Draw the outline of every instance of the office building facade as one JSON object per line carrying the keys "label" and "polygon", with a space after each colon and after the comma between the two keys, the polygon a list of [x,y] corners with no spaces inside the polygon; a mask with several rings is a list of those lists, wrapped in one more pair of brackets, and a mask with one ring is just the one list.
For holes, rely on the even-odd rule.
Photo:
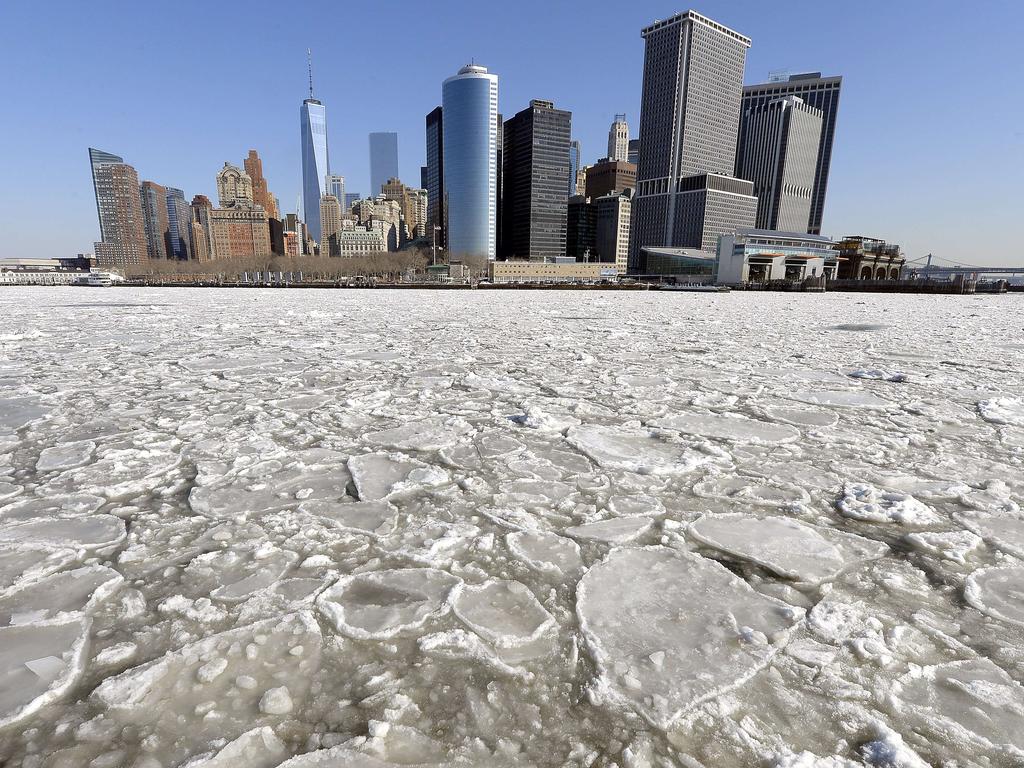
{"label": "office building facade", "polygon": [[326,178],[329,172],[329,165],[326,112],[323,104],[312,96],[312,89],[311,96],[303,101],[300,111],[300,129],[301,141],[303,213],[308,234],[314,240],[319,242],[321,234],[321,225],[319,219],[319,205],[321,197],[326,193]]}
{"label": "office building facade", "polygon": [[268,187],[268,183],[263,174],[262,162],[256,150],[250,149],[247,156],[243,162],[243,166],[246,173],[251,179],[253,191],[253,201],[264,208],[269,218],[276,219],[280,218],[276,200]]}
{"label": "office building facade", "polygon": [[177,188],[166,187],[166,199],[169,237],[167,258],[185,261],[193,257],[191,222],[191,208],[182,190]]}
{"label": "office building facade", "polygon": [[743,110],[742,144],[738,156],[737,176],[753,183],[758,202],[756,225],[758,229],[797,232],[806,231],[810,218],[816,166],[822,125],[822,112],[792,95]]}
{"label": "office building facade", "polygon": [[90,147],[89,154],[101,237],[94,247],[98,267],[105,269],[115,269],[122,270],[143,264],[148,259],[148,250],[138,174],[133,167],[125,163],[121,157]]}
{"label": "office building facade", "polygon": [[753,183],[723,174],[700,174],[678,180],[675,207],[675,241],[673,247],[700,249],[712,253],[716,251],[719,236],[741,228],[750,228],[754,226],[757,208],[757,198],[753,195]]}
{"label": "office building facade", "polygon": [[140,186],[140,191],[147,246],[148,257],[153,260],[164,260],[168,258],[170,235],[170,227],[167,202],[167,191],[165,187],[154,182],[146,180]]}
{"label": "office building facade", "polygon": [[[804,103],[822,111],[822,125],[815,165],[815,175],[811,199],[811,206],[807,227],[800,230],[813,234],[821,233],[842,81],[840,76],[822,77],[820,72],[789,75],[788,79],[747,86],[743,88],[742,105],[744,115],[748,111],[787,96],[798,96]],[[736,170],[744,163],[745,121],[740,123]]]}
{"label": "office building facade", "polygon": [[594,227],[594,244],[597,261],[614,264],[617,274],[626,274],[628,265],[630,222],[633,190],[629,188],[622,193],[610,193],[592,200]]}
{"label": "office building facade", "polygon": [[497,251],[496,231],[498,183],[498,77],[481,66],[472,64],[462,67],[457,74],[445,80],[442,86],[442,125],[444,188],[443,213],[445,220],[447,251],[451,261],[473,263],[495,259]]}
{"label": "office building facade", "polygon": [[528,258],[534,260],[552,260],[565,254],[566,248],[567,189],[566,180],[569,175],[571,112],[554,108],[552,101],[532,100],[529,107],[506,121],[503,126],[502,197],[502,234],[501,253],[506,258]]}
{"label": "office building facade", "polygon": [[643,271],[642,256],[644,246],[701,247],[702,237],[693,237],[701,228],[691,226],[693,192],[683,180],[710,174],[730,176],[734,173],[745,57],[751,39],[693,11],[687,11],[644,28],[645,52],[640,124],[637,190],[632,207],[630,270]]}
{"label": "office building facade", "polygon": [[445,217],[443,212],[444,192],[444,155],[443,132],[443,108],[439,105],[425,117],[426,141],[426,158],[427,162],[424,186],[427,192],[427,206],[426,223],[429,231],[436,227],[441,227],[436,233],[436,243],[438,247],[445,247],[444,230]]}
{"label": "office building facade", "polygon": [[585,181],[585,196],[595,199],[611,193],[621,193],[627,189],[635,189],[636,185],[637,171],[636,166],[627,162],[606,158],[593,165],[587,167]]}
{"label": "office building facade", "polygon": [[369,134],[369,151],[371,186],[370,195],[375,196],[381,194],[383,185],[391,178],[399,176],[398,134],[393,132],[375,132]]}
{"label": "office building facade", "polygon": [[609,130],[607,153],[607,157],[614,161],[629,162],[629,129],[625,114],[617,114]]}
{"label": "office building facade", "polygon": [[344,208],[345,194],[345,180],[344,176],[335,174],[328,174],[325,183],[326,194],[333,195],[337,200],[340,205]]}
{"label": "office building facade", "polygon": [[595,211],[589,199],[582,195],[576,195],[569,198],[567,203],[566,256],[579,262],[593,260],[596,252],[596,223],[594,217]]}

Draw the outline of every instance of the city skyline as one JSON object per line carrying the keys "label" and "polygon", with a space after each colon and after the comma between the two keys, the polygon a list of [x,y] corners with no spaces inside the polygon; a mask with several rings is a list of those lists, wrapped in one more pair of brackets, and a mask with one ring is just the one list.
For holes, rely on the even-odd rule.
{"label": "city skyline", "polygon": [[[301,183],[293,109],[306,93],[306,47],[313,48],[317,96],[336,119],[331,122],[331,172],[345,175],[350,189],[368,190],[367,135],[382,124],[395,129],[403,146],[399,178],[415,187],[424,161],[423,116],[440,102],[440,82],[468,60],[483,60],[502,80],[500,111],[509,116],[532,98],[551,100],[573,113],[573,137],[581,141],[586,165],[602,156],[611,119],[625,112],[635,138],[639,121],[643,44],[638,31],[653,21],[686,9],[686,4],[656,3],[627,11],[625,21],[613,15],[622,9],[600,2],[584,21],[586,30],[615,30],[622,63],[612,74],[601,68],[586,76],[560,71],[557,47],[548,33],[531,25],[528,56],[503,36],[476,34],[495,11],[456,27],[459,5],[422,22],[447,42],[442,55],[428,46],[412,49],[413,60],[424,64],[378,80],[394,83],[394,94],[369,101],[345,99],[347,76],[331,65],[329,34],[317,32],[290,33],[285,45],[275,41],[271,72],[260,89],[242,80],[210,101],[198,91],[181,116],[167,115],[108,54],[91,45],[82,65],[57,82],[49,62],[36,69],[27,66],[38,59],[20,39],[11,39],[7,52],[17,58],[12,110],[17,114],[29,88],[49,92],[46,104],[4,126],[10,144],[27,149],[14,155],[11,179],[26,179],[26,157],[46,164],[41,175],[67,177],[70,199],[65,227],[46,227],[32,211],[30,202],[42,200],[38,187],[3,188],[3,202],[21,224],[1,255],[59,255],[90,250],[97,237],[91,179],[80,158],[88,145],[113,149],[136,168],[141,178],[184,190],[186,197],[212,193],[211,174],[226,157],[241,158],[251,146],[260,149],[265,174],[285,213],[293,211]],[[816,35],[809,35],[806,18],[796,26],[797,5],[780,14],[749,5],[708,2],[693,6],[699,12],[751,37],[744,83],[762,83],[775,68],[843,76],[844,91],[822,232],[835,236],[857,231],[901,242],[912,259],[928,252],[974,264],[1021,261],[1000,221],[1011,218],[1021,196],[1008,182],[1020,164],[1024,137],[1012,117],[1021,106],[997,99],[999,78],[990,74],[1004,52],[991,40],[985,49],[986,61],[966,56],[954,65],[934,53],[944,40],[976,45],[980,26],[998,36],[1008,29],[1007,16],[1020,13],[1011,5],[985,7],[965,22],[969,30],[949,31],[921,3],[894,8],[877,4],[857,13],[828,9],[810,18]],[[988,102],[995,114],[964,141],[967,120],[956,111],[944,111],[942,121],[929,121],[920,106],[935,91],[969,79],[976,84],[975,97]],[[182,50],[198,68],[212,71],[221,66],[220,54],[201,45],[223,22],[251,32],[250,22],[219,9],[204,28],[191,32]],[[143,23],[160,11],[118,11],[111,22],[119,32],[160,47]],[[845,32],[871,28],[877,48],[892,55],[858,55],[826,32],[842,25]],[[82,52],[71,36],[87,21],[70,4],[49,38]],[[16,3],[1,14],[29,27],[38,22]],[[106,82],[103,90],[70,91],[82,75]],[[894,83],[913,76],[917,93],[891,97]],[[941,190],[946,173],[955,175],[958,195]],[[50,127],[41,123],[57,107],[65,114]],[[953,198],[960,199],[970,219],[954,216]],[[555,21],[563,11],[544,7],[541,11]],[[150,76],[162,80],[162,62]],[[227,120],[230,108],[246,109]],[[338,18],[363,11],[346,9]],[[364,40],[358,50],[374,50]]]}

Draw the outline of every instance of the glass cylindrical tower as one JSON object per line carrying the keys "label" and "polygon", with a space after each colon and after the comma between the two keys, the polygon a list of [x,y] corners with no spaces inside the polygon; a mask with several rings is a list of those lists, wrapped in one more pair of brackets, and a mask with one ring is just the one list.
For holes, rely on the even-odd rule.
{"label": "glass cylindrical tower", "polygon": [[484,67],[476,65],[466,65],[454,76],[444,81],[442,89],[444,194],[448,252],[450,261],[482,266],[496,255],[498,120],[498,78]]}

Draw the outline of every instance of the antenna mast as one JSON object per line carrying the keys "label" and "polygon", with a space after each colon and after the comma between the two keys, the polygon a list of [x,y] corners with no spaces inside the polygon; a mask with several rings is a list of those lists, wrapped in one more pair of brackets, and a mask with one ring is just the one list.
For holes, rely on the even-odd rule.
{"label": "antenna mast", "polygon": [[313,97],[313,86],[312,71],[311,50],[307,48],[308,71],[309,81],[309,96],[311,100]]}

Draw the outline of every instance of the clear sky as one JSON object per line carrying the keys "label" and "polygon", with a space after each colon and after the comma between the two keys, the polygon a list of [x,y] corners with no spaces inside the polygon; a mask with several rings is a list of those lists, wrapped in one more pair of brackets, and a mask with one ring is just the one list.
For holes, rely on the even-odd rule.
{"label": "clear sky", "polygon": [[[416,186],[424,159],[424,115],[440,102],[440,82],[472,58],[500,76],[499,105],[506,118],[540,97],[569,110],[587,163],[605,155],[608,126],[616,112],[627,112],[633,136],[638,130],[643,51],[640,27],[689,7],[674,0],[514,0],[450,0],[359,3],[349,0],[129,2],[125,0],[0,0],[0,57],[4,83],[0,122],[0,206],[5,224],[0,256],[54,256],[92,251],[98,228],[87,155],[89,145],[121,155],[146,179],[215,198],[215,175],[226,160],[240,165],[249,147],[260,151],[269,185],[287,211],[294,211],[300,187],[299,106],[307,91],[306,47],[313,50],[315,92],[327,107],[331,170],[346,175],[348,190],[368,194],[368,132],[398,131],[402,179]],[[1024,215],[1024,59],[1021,52],[1024,4],[1016,0],[964,3],[918,0],[785,2],[701,0],[694,9],[752,38],[745,82],[762,82],[770,70],[816,71],[845,77],[824,224],[825,235],[866,234],[901,243],[911,259],[928,253],[969,264],[1024,264],[1020,223]]]}

